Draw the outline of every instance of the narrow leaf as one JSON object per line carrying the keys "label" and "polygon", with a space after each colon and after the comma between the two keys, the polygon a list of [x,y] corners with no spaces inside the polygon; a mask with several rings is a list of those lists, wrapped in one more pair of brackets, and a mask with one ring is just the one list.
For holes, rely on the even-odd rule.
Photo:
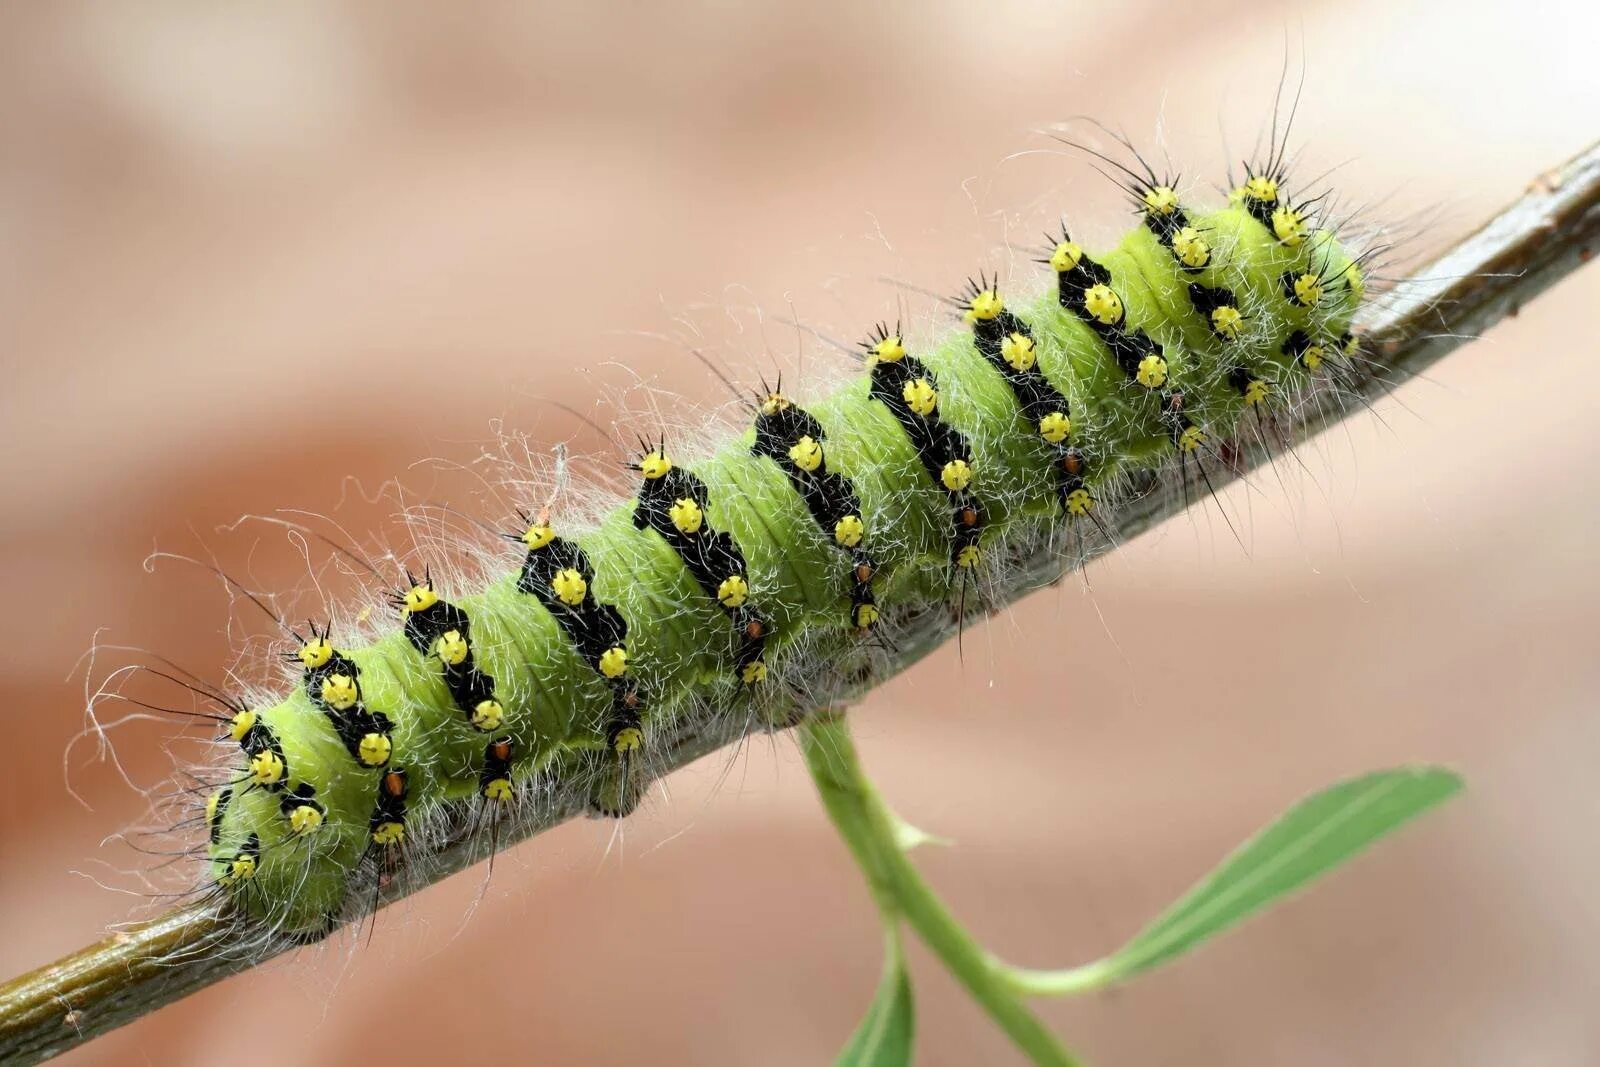
{"label": "narrow leaf", "polygon": [[1437,767],[1409,767],[1377,772],[1342,782],[1300,801],[1270,826],[1250,839],[1157,919],[1114,954],[1073,972],[1058,972],[1063,979],[1075,974],[1078,980],[1061,982],[1061,990],[1095,988],[1127,979],[1173,959],[1348,860],[1379,839],[1459,792],[1464,784],[1456,773]]}
{"label": "narrow leaf", "polygon": [[865,1017],[836,1061],[836,1067],[909,1067],[912,1061],[914,1010],[911,986],[902,956],[898,931],[892,928],[887,932],[884,972],[873,1001]]}

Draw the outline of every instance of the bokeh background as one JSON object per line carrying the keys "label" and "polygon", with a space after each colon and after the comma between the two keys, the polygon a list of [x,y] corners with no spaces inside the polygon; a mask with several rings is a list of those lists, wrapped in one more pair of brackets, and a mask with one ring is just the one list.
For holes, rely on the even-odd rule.
{"label": "bokeh background", "polygon": [[[787,314],[846,337],[896,306],[931,330],[931,304],[879,278],[945,291],[978,266],[1021,267],[993,251],[1066,208],[1102,237],[1125,224],[1105,180],[1035,131],[1078,114],[1102,118],[1210,181],[1260,135],[1284,54],[1307,75],[1295,139],[1349,201],[1411,228],[1405,251],[1444,243],[1595,135],[1600,93],[1593,5],[1476,0],[1406,4],[847,4],[6,4],[0,7],[0,590],[0,972],[14,973],[77,947],[138,906],[97,884],[142,861],[108,836],[137,817],[143,802],[108,766],[61,755],[82,724],[82,656],[96,633],[219,670],[256,619],[233,615],[214,579],[185,566],[140,567],[152,548],[208,553],[267,588],[305,587],[306,564],[282,535],[220,528],[245,513],[300,507],[370,532],[394,509],[361,497],[393,475],[465,503],[416,459],[472,460],[498,420],[597,453],[604,447],[551,400],[582,407],[638,378],[673,412],[722,402],[721,387],[686,350],[692,340],[750,375],[798,350]],[[1450,762],[1470,777],[1471,794],[1286,906],[1122,992],[1041,1008],[1072,1046],[1098,1064],[1590,1063],[1600,1056],[1596,684],[1595,370],[1600,271],[1591,268],[1361,418],[1224,499],[1247,533],[1241,548],[1213,510],[1181,518],[1093,567],[1092,582],[1042,594],[874,696],[856,717],[866,757],[888,796],[915,823],[958,842],[920,857],[939,891],[1002,954],[1038,966],[1084,961],[1115,946],[1244,836],[1301,794],[1345,774],[1414,759]],[[691,767],[625,826],[575,823],[499,858],[385,914],[372,945],[314,950],[211,989],[71,1055],[77,1064],[537,1062],[547,1064],[819,1064],[834,1054],[868,1002],[880,964],[873,912],[785,737]],[[927,956],[914,949],[923,1064],[1007,1063],[1016,1056]],[[122,735],[118,754],[139,783],[164,774],[163,729]]]}

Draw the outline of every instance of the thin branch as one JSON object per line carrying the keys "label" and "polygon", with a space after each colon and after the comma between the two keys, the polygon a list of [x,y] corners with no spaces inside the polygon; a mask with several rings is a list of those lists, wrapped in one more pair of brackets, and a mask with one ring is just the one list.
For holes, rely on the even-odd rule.
{"label": "thin branch", "polygon": [[[1362,313],[1358,326],[1372,369],[1356,369],[1343,392],[1332,394],[1302,423],[1285,429],[1295,442],[1305,440],[1385,394],[1520,308],[1594,255],[1600,244],[1600,143],[1537,179],[1523,197]],[[0,987],[0,1062],[22,1064],[49,1058],[295,946],[287,939],[245,959],[221,950],[235,928],[212,909],[195,906],[139,924]],[[909,619],[885,670],[828,701],[840,707],[921,660],[955,634],[948,611],[932,606]],[[686,721],[660,742],[659,772],[663,774],[743,738],[746,722],[730,715],[718,721]],[[434,857],[426,872],[404,870],[383,890],[386,904],[482,860],[489,846],[482,834],[464,833]],[[1185,494],[1152,492],[1118,509],[1107,547],[1130,539],[1181,510]],[[996,595],[995,611],[1062,577],[1063,560],[1058,553],[1041,552],[1023,561],[1017,579]],[[532,836],[586,812],[586,797],[561,794],[534,818],[515,826],[515,840]],[[1266,460],[1264,448],[1242,444],[1238,462],[1208,474],[1215,488]],[[795,721],[818,709],[799,709]]]}

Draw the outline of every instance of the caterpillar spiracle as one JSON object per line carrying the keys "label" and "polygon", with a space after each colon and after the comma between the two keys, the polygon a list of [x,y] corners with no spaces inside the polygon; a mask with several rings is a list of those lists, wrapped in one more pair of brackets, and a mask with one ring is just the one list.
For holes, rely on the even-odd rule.
{"label": "caterpillar spiracle", "polygon": [[1038,282],[979,274],[952,298],[956,327],[930,339],[890,321],[862,324],[854,349],[860,372],[825,396],[789,395],[778,382],[747,396],[748,429],[710,454],[660,435],[630,457],[634,494],[592,524],[532,499],[521,513],[490,516],[507,545],[502,573],[472,588],[436,577],[425,559],[374,577],[389,587],[387,631],[368,639],[324,620],[285,628],[286,687],[272,695],[207,689],[229,755],[204,792],[205,891],[253,930],[312,938],[364,910],[381,883],[465,828],[488,835],[577,785],[598,814],[623,816],[635,806],[657,733],[684,719],[733,716],[753,727],[780,725],[849,679],[870,678],[908,614],[943,604],[960,619],[982,611],[990,578],[1015,559],[1047,549],[1065,556],[1104,531],[1101,518],[1129,496],[1230,463],[1233,437],[1314,402],[1361,358],[1349,325],[1365,294],[1364,260],[1341,243],[1315,192],[1292,187],[1280,144],[1246,168],[1221,205],[1206,206],[1141,161],[1118,170],[1139,221],[1113,248],[1087,249],[1064,227],[1038,245]]}

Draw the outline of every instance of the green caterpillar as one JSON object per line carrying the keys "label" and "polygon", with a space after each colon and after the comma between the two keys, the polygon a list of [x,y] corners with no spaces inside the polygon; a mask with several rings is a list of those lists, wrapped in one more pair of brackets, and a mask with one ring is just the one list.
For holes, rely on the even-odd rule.
{"label": "green caterpillar", "polygon": [[632,809],[654,729],[689,714],[735,715],[770,725],[797,701],[870,666],[902,613],[946,601],[962,617],[1017,551],[1067,535],[1094,534],[1099,512],[1166,469],[1228,462],[1223,446],[1244,417],[1299,404],[1357,356],[1349,325],[1365,291],[1361,263],[1285,189],[1281,154],[1248,172],[1221,210],[1195,211],[1152,172],[1125,171],[1142,220],[1114,249],[1091,256],[1064,231],[1040,251],[1056,284],[1027,304],[1008,304],[995,281],[979,276],[958,301],[965,327],[922,349],[895,327],[880,324],[861,344],[865,373],[805,408],[775,389],[752,398],[752,429],[691,469],[662,444],[640,448],[637,496],[588,530],[565,530],[543,512],[506,531],[523,558],[478,592],[437,589],[427,573],[394,590],[395,632],[356,648],[325,627],[297,636],[295,688],[272,706],[228,705],[226,744],[237,751],[225,782],[205,799],[210,891],[260,929],[301,937],[324,933],[390,872],[427,861],[437,828],[469,823],[486,831],[547,798],[552,784],[592,780],[595,809],[616,816]]}

